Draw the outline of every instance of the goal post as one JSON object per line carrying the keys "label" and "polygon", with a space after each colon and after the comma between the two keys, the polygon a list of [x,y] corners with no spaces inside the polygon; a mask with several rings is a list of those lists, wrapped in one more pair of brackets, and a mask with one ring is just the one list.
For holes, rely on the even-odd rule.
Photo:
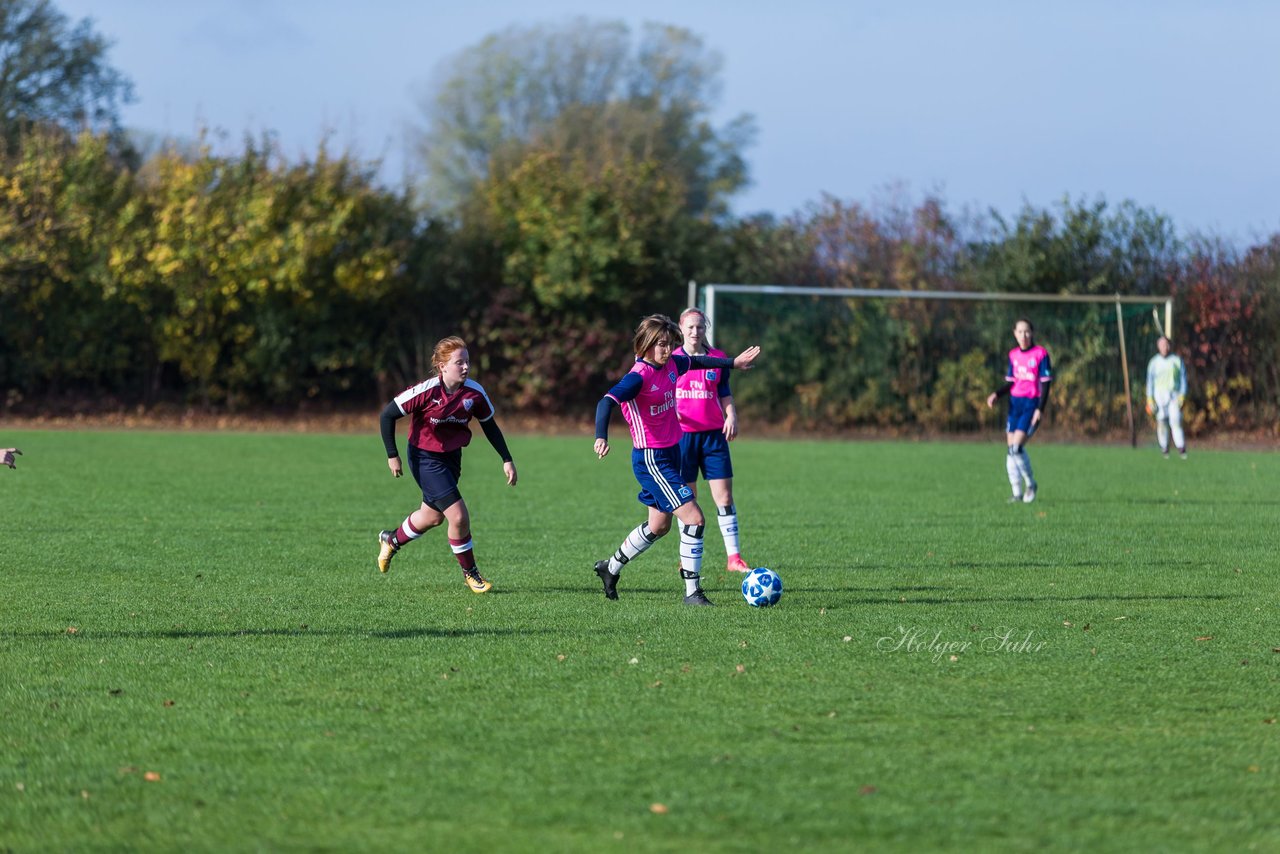
{"label": "goal post", "polygon": [[[705,312],[709,327],[716,328],[717,312],[724,308],[721,296],[740,295],[765,298],[784,297],[836,298],[845,300],[904,301],[943,301],[957,303],[1093,304],[1101,307],[1114,304],[1117,332],[1118,366],[1124,379],[1125,418],[1131,443],[1136,447],[1137,433],[1125,336],[1125,307],[1150,307],[1156,330],[1162,334],[1173,326],[1173,297],[1114,294],[1105,295],[1020,293],[1012,292],[983,292],[812,287],[768,284],[758,285],[715,283],[699,285],[691,280],[689,284],[689,305],[698,306]],[[1162,305],[1164,318],[1162,326],[1156,310]],[[782,317],[779,309],[773,317]]]}

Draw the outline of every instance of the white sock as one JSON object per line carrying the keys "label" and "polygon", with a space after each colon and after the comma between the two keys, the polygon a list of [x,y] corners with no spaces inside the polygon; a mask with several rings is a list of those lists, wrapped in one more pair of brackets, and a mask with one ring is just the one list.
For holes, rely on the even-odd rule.
{"label": "white sock", "polygon": [[1008,477],[1014,497],[1020,498],[1022,494],[1022,479],[1017,460],[1012,454],[1007,454],[1006,459],[1006,468]]}
{"label": "white sock", "polygon": [[700,583],[700,569],[702,561],[704,541],[704,525],[692,526],[682,524],[680,530],[680,543],[681,575],[685,583],[687,596],[699,589]]}
{"label": "white sock", "polygon": [[1181,424],[1170,419],[1170,427],[1172,434],[1173,442],[1180,452],[1185,452],[1185,436]]}
{"label": "white sock", "polygon": [[619,574],[622,567],[632,559],[647,550],[659,537],[652,534],[646,520],[630,532],[617,551],[610,559],[609,566],[609,572],[615,575]]}
{"label": "white sock", "polygon": [[738,519],[735,506],[732,504],[716,508],[718,512],[717,520],[725,544],[726,554],[731,556],[740,554],[739,533]]}
{"label": "white sock", "polygon": [[1029,457],[1024,447],[1020,451],[1018,457],[1018,467],[1028,487],[1035,484]]}

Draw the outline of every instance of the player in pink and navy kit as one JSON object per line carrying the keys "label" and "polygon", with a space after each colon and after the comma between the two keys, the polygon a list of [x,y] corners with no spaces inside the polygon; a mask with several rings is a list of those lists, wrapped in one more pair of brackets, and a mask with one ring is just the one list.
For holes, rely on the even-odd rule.
{"label": "player in pink and navy kit", "polygon": [[409,468],[422,493],[422,505],[405,519],[398,529],[380,532],[378,568],[385,573],[398,549],[446,521],[449,542],[469,590],[485,594],[493,585],[479,573],[475,560],[468,509],[457,487],[461,472],[462,450],[471,440],[470,420],[478,419],[485,435],[502,460],[508,486],[517,482],[516,470],[502,433],[494,418],[494,407],[482,386],[469,379],[469,353],[462,338],[448,337],[436,343],[431,360],[439,375],[404,390],[385,406],[379,422],[390,471],[398,479],[403,473],[395,438],[395,422],[407,414],[410,418],[408,445]]}
{"label": "player in pink and navy kit", "polygon": [[[729,443],[738,435],[737,414],[730,386],[730,369],[709,368],[689,371],[679,377],[677,384],[677,412],[681,429],[681,476],[696,493],[696,481],[700,471],[706,480],[717,509],[717,519],[725,545],[727,558],[726,570],[730,572],[749,572],[750,568],[740,555],[739,526],[732,490],[733,471]],[[702,310],[689,308],[681,313],[679,322],[685,345],[673,351],[675,355],[706,355],[723,358],[727,354],[710,346],[707,340],[707,322]]]}
{"label": "player in pink and navy kit", "polygon": [[749,369],[760,352],[760,347],[748,347],[736,359],[673,355],[673,349],[681,334],[678,326],[666,315],[652,315],[641,321],[634,338],[635,366],[608,391],[597,406],[594,450],[601,460],[609,453],[608,428],[613,407],[620,407],[632,435],[632,469],[641,488],[638,498],[648,509],[648,519],[630,532],[612,557],[596,562],[594,568],[603,585],[606,599],[617,599],[617,583],[621,568],[670,530],[673,515],[681,522],[681,576],[685,583],[685,605],[712,605],[699,586],[705,519],[692,490],[681,476],[679,447],[681,435],[676,406],[678,378],[692,369]]}
{"label": "player in pink and navy kit", "polygon": [[1006,470],[1012,490],[1011,503],[1019,501],[1029,504],[1036,498],[1037,486],[1025,446],[1040,424],[1047,403],[1052,375],[1049,353],[1042,347],[1033,343],[1034,330],[1030,321],[1024,318],[1015,322],[1014,333],[1018,346],[1009,351],[1005,384],[987,398],[987,407],[992,408],[998,398],[1007,395],[1010,399],[1006,429],[1008,453],[1006,459]]}

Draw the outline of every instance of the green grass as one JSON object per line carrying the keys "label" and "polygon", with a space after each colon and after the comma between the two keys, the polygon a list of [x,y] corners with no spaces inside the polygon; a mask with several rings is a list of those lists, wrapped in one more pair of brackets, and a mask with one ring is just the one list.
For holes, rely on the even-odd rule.
{"label": "green grass", "polygon": [[464,479],[481,567],[497,587],[486,597],[467,592],[439,529],[401,552],[386,578],[374,568],[376,530],[397,524],[418,500],[411,480],[391,480],[374,431],[366,436],[9,431],[3,441],[24,448],[17,471],[0,470],[0,851],[119,849],[169,850],[702,851],[805,850],[1280,850],[1274,811],[1280,769],[1280,632],[1276,623],[1277,455],[1193,450],[1190,461],[1162,461],[1154,450],[1033,444],[1041,495],[1035,504],[1007,506],[1002,443],[964,444],[739,441],[735,454],[746,557],[780,572],[787,590],[779,607],[758,611],[743,604],[712,521],[705,580],[716,609],[682,607],[674,536],[664,539],[623,573],[620,602],[605,602],[590,567],[643,518],[626,452],[596,461],[587,438],[511,437],[521,482],[511,490],[483,438],[467,452]]}

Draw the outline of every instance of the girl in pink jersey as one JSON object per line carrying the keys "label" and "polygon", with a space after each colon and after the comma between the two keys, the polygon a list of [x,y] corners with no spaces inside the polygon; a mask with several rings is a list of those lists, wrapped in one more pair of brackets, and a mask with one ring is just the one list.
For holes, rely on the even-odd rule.
{"label": "girl in pink jersey", "polygon": [[379,422],[389,469],[397,479],[404,471],[395,440],[395,422],[403,416],[410,415],[408,443],[410,470],[422,493],[422,503],[396,530],[383,530],[379,536],[378,568],[385,573],[399,548],[423,535],[426,531],[447,522],[449,544],[457,560],[468,588],[475,593],[486,593],[493,585],[479,573],[474,556],[468,509],[458,490],[462,450],[471,440],[470,419],[478,419],[485,435],[502,460],[508,486],[516,484],[517,474],[512,457],[494,418],[494,408],[482,386],[469,379],[469,352],[462,338],[448,336],[437,343],[431,356],[438,375],[402,391],[384,408]]}
{"label": "girl in pink jersey", "polygon": [[1018,346],[1009,351],[1005,384],[990,395],[987,400],[988,407],[993,408],[998,398],[1007,395],[1010,399],[1006,428],[1007,442],[1006,472],[1012,489],[1011,503],[1019,502],[1030,503],[1036,498],[1037,486],[1025,446],[1040,424],[1052,381],[1052,373],[1049,355],[1043,347],[1034,344],[1033,326],[1028,319],[1022,318],[1015,323],[1014,336]]}
{"label": "girl in pink jersey", "polygon": [[[681,429],[681,476],[696,495],[696,481],[700,470],[706,480],[717,510],[717,520],[725,544],[727,559],[726,572],[750,572],[750,566],[741,558],[738,519],[732,491],[733,472],[729,444],[738,435],[737,416],[729,381],[729,368],[688,371],[677,381],[677,412]],[[707,319],[698,308],[689,308],[681,313],[679,323],[685,344],[674,351],[676,355],[706,355],[725,358],[726,353],[710,346],[707,337]]]}
{"label": "girl in pink jersey", "polygon": [[749,347],[734,359],[672,354],[680,335],[679,327],[666,315],[653,315],[641,321],[632,343],[636,358],[633,368],[608,391],[597,406],[594,451],[601,460],[609,453],[608,428],[613,407],[620,406],[631,433],[633,472],[642,489],[637,498],[648,507],[648,519],[629,533],[612,557],[595,562],[594,569],[603,584],[605,598],[617,600],[617,583],[621,568],[670,530],[673,515],[681,521],[681,576],[685,584],[684,604],[711,606],[699,584],[705,519],[692,490],[681,477],[679,444],[681,434],[676,411],[676,389],[679,376],[692,369],[749,369],[760,352],[760,347]]}

